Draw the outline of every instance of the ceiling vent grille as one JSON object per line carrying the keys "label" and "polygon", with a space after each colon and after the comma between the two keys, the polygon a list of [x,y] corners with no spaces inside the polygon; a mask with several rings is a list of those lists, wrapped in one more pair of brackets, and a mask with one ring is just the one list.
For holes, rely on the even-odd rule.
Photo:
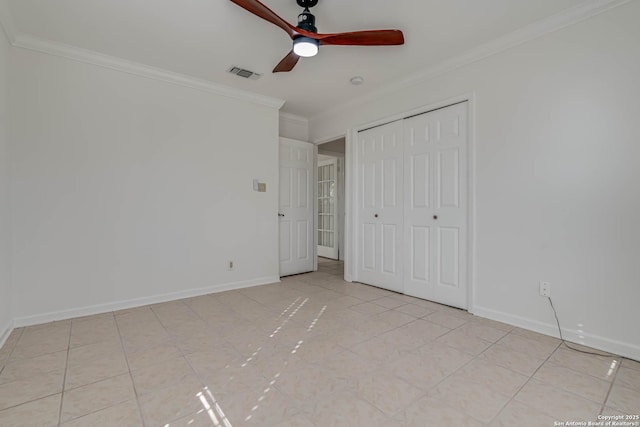
{"label": "ceiling vent grille", "polygon": [[229,73],[237,75],[237,76],[250,79],[255,80],[259,79],[262,75],[249,70],[234,66],[233,66],[227,70]]}

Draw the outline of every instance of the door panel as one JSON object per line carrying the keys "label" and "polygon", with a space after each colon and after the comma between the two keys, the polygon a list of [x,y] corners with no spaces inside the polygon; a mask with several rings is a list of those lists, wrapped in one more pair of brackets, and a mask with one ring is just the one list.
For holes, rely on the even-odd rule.
{"label": "door panel", "polygon": [[402,152],[403,141],[402,122],[399,121],[358,133],[359,171],[359,189],[360,197],[358,209],[358,228],[360,233],[357,266],[358,277],[359,281],[399,292],[403,291],[402,245],[403,237],[402,227],[403,223],[403,161]]}
{"label": "door panel", "polygon": [[280,139],[280,186],[279,203],[280,225],[280,276],[309,272],[313,270],[313,229],[314,207],[312,186],[314,174],[313,154],[314,149],[312,144],[286,139]]}
{"label": "door panel", "polygon": [[412,242],[406,249],[412,252],[405,262],[405,270],[411,272],[404,279],[405,292],[410,295],[462,308],[467,308],[467,285],[466,281],[467,225],[467,102],[451,106],[404,120],[405,134],[404,154],[405,164],[412,166],[405,173],[406,186],[405,191],[407,201],[404,212],[405,239]]}
{"label": "door panel", "polygon": [[413,226],[411,234],[411,280],[425,283],[429,280],[430,264],[430,228],[422,226]]}

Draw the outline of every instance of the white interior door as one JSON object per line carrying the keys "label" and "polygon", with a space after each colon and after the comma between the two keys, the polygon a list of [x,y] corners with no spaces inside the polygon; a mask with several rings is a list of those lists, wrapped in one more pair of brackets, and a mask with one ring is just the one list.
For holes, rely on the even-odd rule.
{"label": "white interior door", "polygon": [[360,132],[358,136],[359,176],[358,225],[358,244],[357,276],[359,281],[403,293],[403,264],[402,260],[403,220],[403,129],[402,120]]}
{"label": "white interior door", "polygon": [[404,120],[405,140],[404,150],[405,182],[404,238],[407,256],[404,263],[405,275],[404,285],[406,294],[461,308],[467,309],[467,180],[467,103],[466,102]]}
{"label": "white interior door", "polygon": [[314,242],[313,238],[314,226],[313,222],[314,212],[314,195],[313,191],[314,173],[314,146],[309,143],[281,138],[280,143],[280,167],[279,210],[280,276],[284,276],[312,271],[314,267]]}
{"label": "white interior door", "polygon": [[334,259],[338,259],[339,240],[338,229],[338,187],[337,182],[338,158],[329,158],[327,159],[318,161],[318,216],[317,220],[318,244],[318,256]]}

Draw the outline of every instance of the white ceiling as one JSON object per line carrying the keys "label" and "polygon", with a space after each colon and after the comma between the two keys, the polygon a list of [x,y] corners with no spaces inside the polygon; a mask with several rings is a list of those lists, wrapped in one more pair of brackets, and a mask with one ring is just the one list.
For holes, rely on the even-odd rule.
{"label": "white ceiling", "polygon": [[[588,2],[588,0],[409,0],[398,2],[387,0],[321,0],[313,10],[320,33],[375,29],[398,28],[405,33],[406,45],[390,47],[356,47],[324,46],[317,57],[301,60],[291,73],[272,74],[271,70],[291,48],[290,38],[280,29],[260,19],[227,0],[7,0],[16,32],[94,51],[245,90],[286,100],[283,111],[307,117],[311,117],[341,103],[384,87],[542,19]],[[266,5],[294,25],[300,9],[294,0],[262,0]],[[255,82],[225,73],[232,64],[265,74]],[[366,81],[362,86],[350,86],[349,77],[362,75]]]}

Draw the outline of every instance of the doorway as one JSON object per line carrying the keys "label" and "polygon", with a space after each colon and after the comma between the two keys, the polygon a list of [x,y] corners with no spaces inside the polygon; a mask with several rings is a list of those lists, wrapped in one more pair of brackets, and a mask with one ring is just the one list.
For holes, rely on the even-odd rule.
{"label": "doorway", "polygon": [[345,187],[344,170],[345,158],[345,138],[343,137],[326,143],[318,145],[317,198],[317,251],[319,259],[319,268],[322,261],[328,259],[340,261],[344,261],[345,253],[344,249]]}

